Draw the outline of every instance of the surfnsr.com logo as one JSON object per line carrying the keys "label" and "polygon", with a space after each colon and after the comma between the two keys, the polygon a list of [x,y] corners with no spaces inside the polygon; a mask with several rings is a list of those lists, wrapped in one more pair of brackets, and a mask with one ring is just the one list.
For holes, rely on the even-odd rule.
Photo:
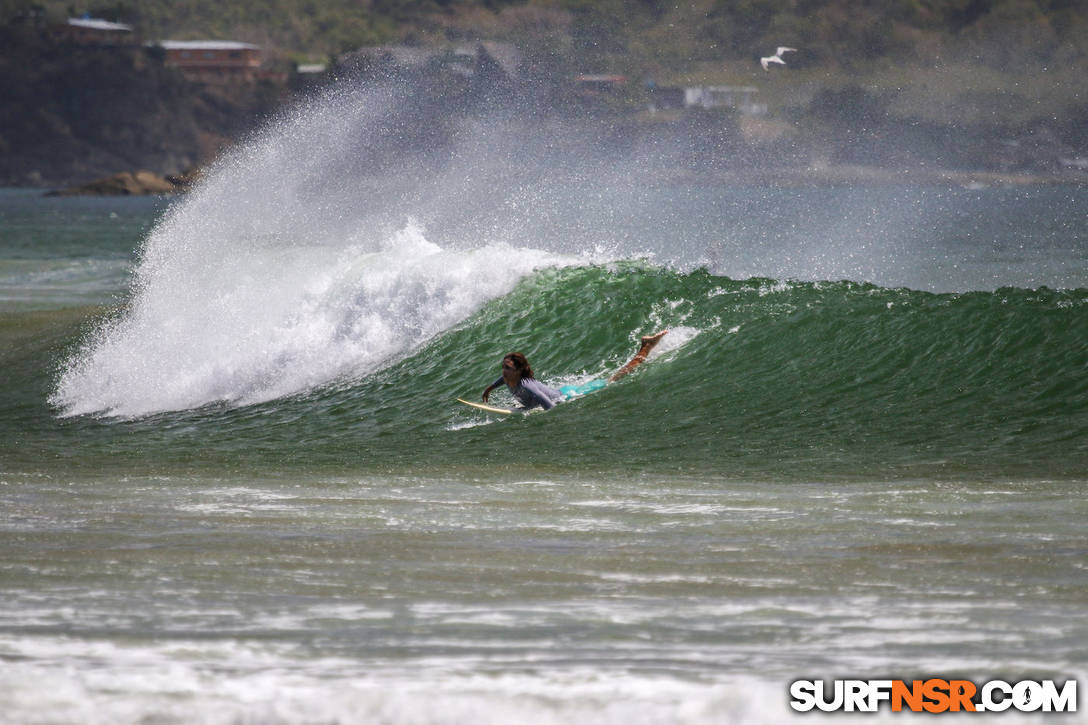
{"label": "surfnsr.com logo", "polygon": [[1060,685],[1052,680],[1027,680],[1011,683],[1000,680],[992,680],[979,686],[968,680],[931,678],[926,680],[835,680],[829,684],[819,680],[798,680],[790,684],[790,705],[794,711],[805,712],[816,710],[827,712],[876,712],[886,703],[894,713],[904,711],[934,713],[959,712],[1003,712],[1011,709],[1022,712],[1077,712],[1077,680],[1069,680]]}

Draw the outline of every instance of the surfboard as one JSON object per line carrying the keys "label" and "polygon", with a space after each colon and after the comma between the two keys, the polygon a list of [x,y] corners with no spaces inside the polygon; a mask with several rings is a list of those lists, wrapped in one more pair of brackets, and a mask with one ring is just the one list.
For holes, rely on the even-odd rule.
{"label": "surfboard", "polygon": [[473,402],[458,398],[457,401],[470,407],[495,414],[508,415],[514,412],[513,410],[505,408],[494,407],[481,403]]}

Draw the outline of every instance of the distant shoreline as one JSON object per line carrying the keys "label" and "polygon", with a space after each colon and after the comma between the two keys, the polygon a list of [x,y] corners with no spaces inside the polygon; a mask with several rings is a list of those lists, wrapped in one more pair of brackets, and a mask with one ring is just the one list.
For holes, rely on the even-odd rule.
{"label": "distant shoreline", "polygon": [[960,186],[966,188],[1009,187],[1043,185],[1088,185],[1088,173],[1077,171],[1045,173],[1035,172],[1002,172],[912,168],[896,169],[870,166],[829,164],[820,166],[759,168],[737,170],[707,171],[678,170],[666,175],[670,181],[711,181],[717,183],[733,183],[782,186],[804,186],[876,184],[906,184]]}
{"label": "distant shoreline", "polygon": [[[752,168],[721,170],[664,169],[650,175],[653,183],[741,184],[790,187],[912,184],[954,186],[966,188],[1013,187],[1051,185],[1088,185],[1088,173],[1075,170],[1049,173],[1031,172],[1005,172],[915,168],[896,169],[871,166],[829,164],[821,166]],[[53,197],[90,196],[183,195],[192,182],[191,178],[182,183],[143,171],[115,175],[84,184],[59,189],[43,188],[44,195]],[[134,178],[146,182],[150,179],[156,183],[133,183]]]}

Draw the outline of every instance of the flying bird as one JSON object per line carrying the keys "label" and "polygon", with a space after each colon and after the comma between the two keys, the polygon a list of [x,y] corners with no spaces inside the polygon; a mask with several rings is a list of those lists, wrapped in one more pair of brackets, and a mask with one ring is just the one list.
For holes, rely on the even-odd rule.
{"label": "flying bird", "polygon": [[785,65],[785,61],[781,57],[783,53],[790,52],[796,52],[795,48],[781,46],[777,48],[775,55],[767,57],[762,57],[760,60],[761,65],[765,71],[769,69],[769,64],[774,63]]}

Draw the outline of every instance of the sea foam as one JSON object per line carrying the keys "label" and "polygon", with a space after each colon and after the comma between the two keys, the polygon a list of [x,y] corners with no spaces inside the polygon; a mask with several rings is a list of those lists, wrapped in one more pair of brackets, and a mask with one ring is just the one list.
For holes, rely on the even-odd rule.
{"label": "sea foam", "polygon": [[579,259],[534,249],[461,225],[458,233],[470,237],[439,247],[404,211],[419,201],[413,182],[435,193],[443,179],[418,180],[406,158],[405,173],[371,173],[358,159],[390,155],[368,147],[369,139],[383,139],[398,110],[398,97],[392,93],[340,91],[286,115],[214,165],[198,188],[168,211],[143,244],[127,306],[92,333],[62,369],[51,402],[65,415],[96,414],[131,417],[220,403],[243,406],[314,388],[345,376],[361,376],[391,363],[472,314],[489,300],[509,292],[522,277],[540,268],[575,263]]}
{"label": "sea foam", "polygon": [[420,228],[410,224],[387,235],[358,234],[342,249],[287,244],[258,251],[225,243],[202,262],[175,275],[156,273],[138,289],[128,310],[99,329],[72,361],[60,380],[53,401],[69,415],[97,413],[128,417],[217,403],[250,404],[282,397],[344,377],[365,375],[417,348],[437,334],[465,319],[489,300],[510,291],[520,278],[538,268],[563,263],[558,256],[498,243],[467,251],[448,251],[428,242]]}

